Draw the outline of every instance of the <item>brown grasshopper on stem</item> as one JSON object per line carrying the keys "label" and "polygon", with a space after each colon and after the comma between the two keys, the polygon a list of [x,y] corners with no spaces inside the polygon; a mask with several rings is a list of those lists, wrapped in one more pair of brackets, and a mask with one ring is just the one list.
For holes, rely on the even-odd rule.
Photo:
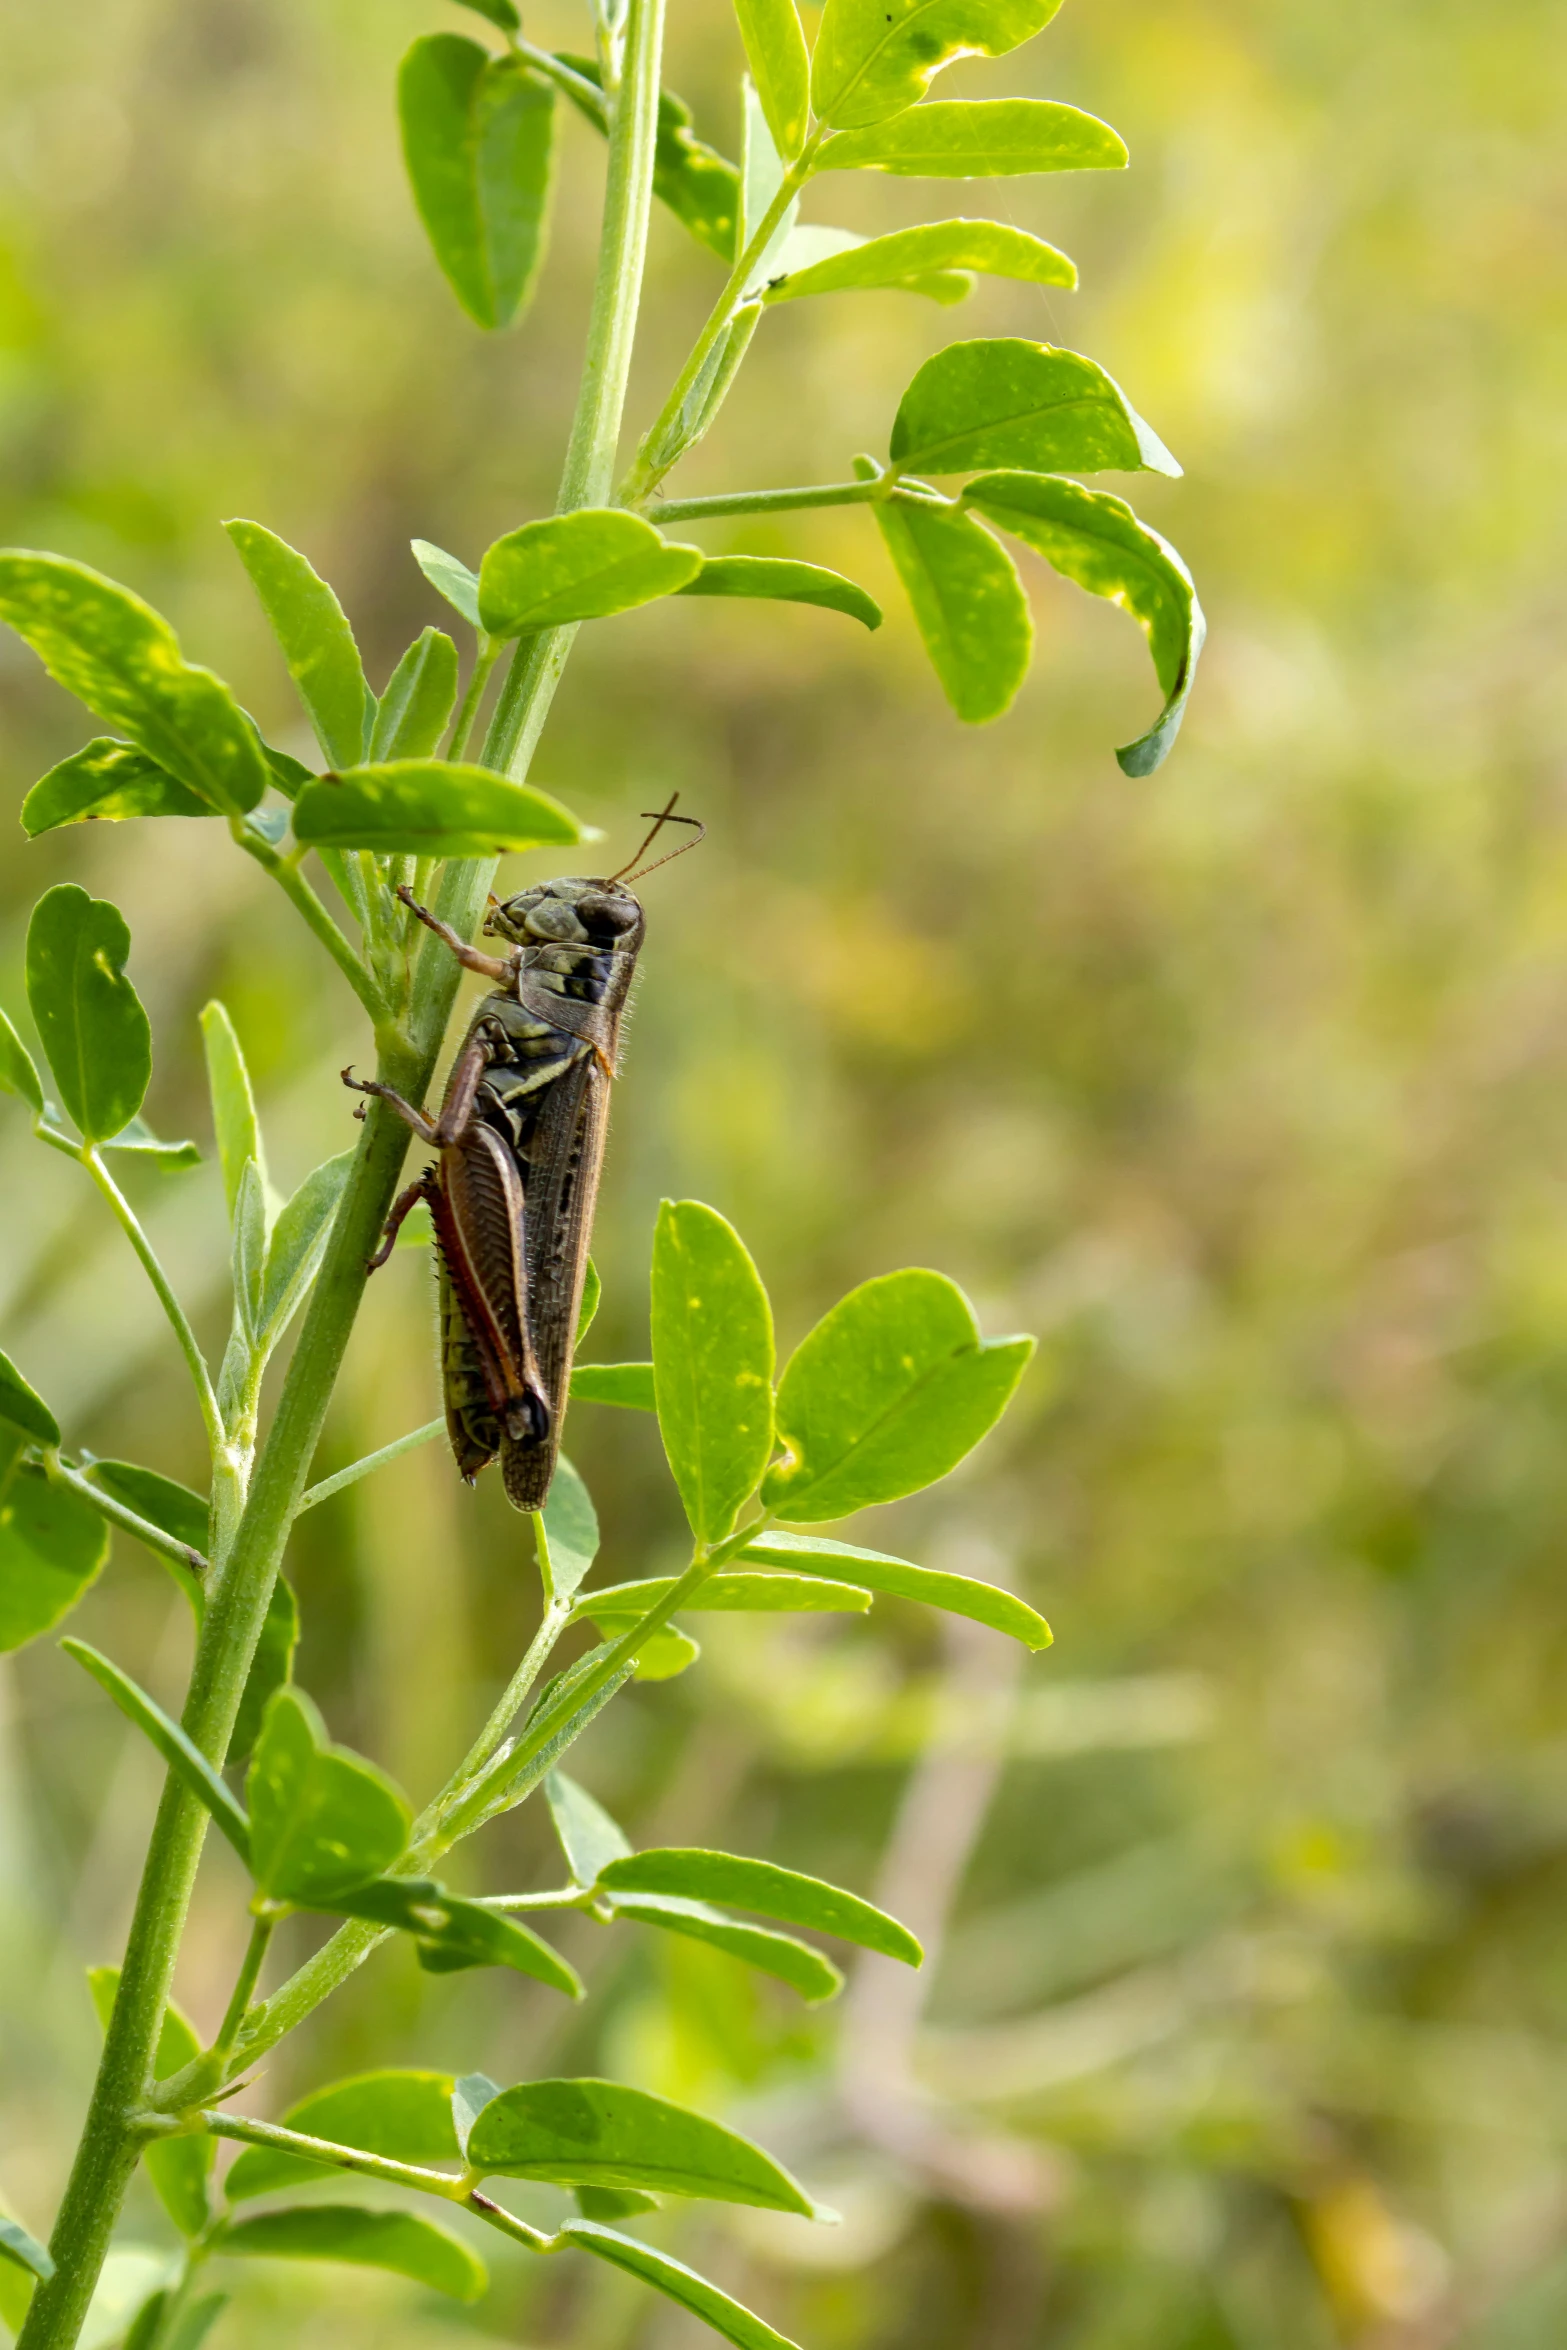
{"label": "brown grasshopper on stem", "polygon": [[468,1481],[499,1455],[507,1497],[522,1511],[542,1508],[554,1472],[567,1398],[621,1025],[644,935],[643,906],[626,884],[664,823],[675,821],[672,798],[629,865],[607,879],[563,878],[533,886],[503,902],[492,900],[483,930],[513,943],[505,958],[474,949],[401,888],[397,895],[471,969],[496,983],[476,1011],[456,1060],[439,1115],[433,1120],[386,1085],[342,1073],[346,1086],[384,1099],[439,1156],[393,1205],[371,1271],[386,1262],[403,1219],[421,1199],[430,1207],[439,1257],[441,1353],[448,1430],[458,1467]]}

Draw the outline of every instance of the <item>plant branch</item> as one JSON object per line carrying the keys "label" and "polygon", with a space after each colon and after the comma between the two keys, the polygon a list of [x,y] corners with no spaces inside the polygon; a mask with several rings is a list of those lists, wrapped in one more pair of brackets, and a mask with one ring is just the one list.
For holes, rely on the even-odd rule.
{"label": "plant branch", "polygon": [[873,502],[887,495],[879,481],[855,481],[772,490],[744,491],[656,503],[651,512],[660,526],[699,521],[735,514],[764,513],[834,507]]}
{"label": "plant branch", "polygon": [[137,1255],[173,1329],[194,1383],[215,1467],[226,1458],[228,1447],[222,1416],[204,1356],[164,1269],[132,1208],[117,1185],[95,1144],[84,1144],[80,1152],[81,1160],[115,1215]]}
{"label": "plant branch", "polygon": [[276,1914],[268,1907],[255,1914],[248,1943],[224,2017],[208,2057],[217,2060],[217,2072],[220,2077],[249,2008],[277,1921]]}
{"label": "plant branch", "polygon": [[665,442],[715,347],[743,301],[752,274],[793,201],[812,174],[819,132],[784,174],[773,199],[739,258],[659,413],[642,438],[638,454],[618,493],[618,503],[635,507],[645,501],[682,451],[661,462],[651,455]]}
{"label": "plant branch", "polygon": [[235,819],[230,829],[238,843],[280,886],[337,965],[373,1021],[379,1022],[387,1009],[371,973],[332,918],[299,867],[243,822]]}
{"label": "plant branch", "polygon": [[363,1458],[308,1489],[300,1500],[295,1515],[299,1516],[354,1484],[389,1462],[445,1433],[446,1423],[443,1415]]}
{"label": "plant branch", "polygon": [[202,1578],[208,1573],[209,1561],[200,1551],[183,1543],[108,1494],[83,1473],[66,1463],[57,1452],[45,1451],[42,1461],[50,1480],[68,1488],[90,1503],[109,1523],[130,1534],[181,1570],[182,1577]]}
{"label": "plant branch", "polygon": [[[213,2136],[266,2147],[393,2184],[412,2188],[455,2202],[465,2202],[471,2190],[468,2177],[450,2174],[348,2147],[287,2128],[213,2110],[202,2109],[196,2117],[205,2132]],[[152,2134],[171,2135],[178,2133],[164,2128]],[[143,2127],[155,2117],[161,2124],[163,2117],[144,2116]]]}

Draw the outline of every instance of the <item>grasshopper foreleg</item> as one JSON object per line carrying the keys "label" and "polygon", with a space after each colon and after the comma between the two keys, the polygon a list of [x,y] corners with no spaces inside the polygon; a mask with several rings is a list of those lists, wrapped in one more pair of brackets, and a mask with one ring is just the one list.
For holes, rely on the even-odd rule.
{"label": "grasshopper foreleg", "polygon": [[515,974],[515,958],[503,959],[488,955],[465,942],[457,932],[417,901],[406,886],[399,884],[396,894],[400,901],[453,952],[463,967],[500,984],[509,984]]}

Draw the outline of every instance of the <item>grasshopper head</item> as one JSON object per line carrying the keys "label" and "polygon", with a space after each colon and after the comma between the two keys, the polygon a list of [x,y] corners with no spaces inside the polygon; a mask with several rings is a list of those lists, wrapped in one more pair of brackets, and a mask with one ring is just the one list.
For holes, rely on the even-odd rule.
{"label": "grasshopper head", "polygon": [[531,887],[506,900],[493,903],[483,925],[485,932],[523,946],[558,943],[612,947],[624,941],[635,944],[643,922],[642,906],[634,894],[614,881],[594,878],[565,877]]}

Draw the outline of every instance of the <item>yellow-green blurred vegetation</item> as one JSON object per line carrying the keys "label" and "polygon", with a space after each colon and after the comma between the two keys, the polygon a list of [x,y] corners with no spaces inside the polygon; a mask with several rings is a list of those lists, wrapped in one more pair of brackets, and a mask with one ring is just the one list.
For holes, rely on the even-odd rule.
{"label": "yellow-green blurred vegetation", "polygon": [[[580,1750],[580,1774],[645,1843],[713,1840],[881,1893],[942,1943],[918,1999],[871,1961],[836,2019],[696,1946],[581,1921],[562,1941],[593,1981],[582,2012],[508,1975],[432,1979],[385,1953],[273,2061],[254,2110],[366,2063],[619,2073],[752,2129],[845,2212],[845,2225],[666,2214],[663,2240],[818,2350],[1547,2350],[1567,2330],[1567,839],[1561,675],[1567,511],[1567,16],[1546,1],[1076,0],[1007,64],[956,68],[949,93],[1058,95],[1118,125],[1132,172],[941,189],[839,174],[807,210],[859,228],[993,209],[1077,256],[1080,295],[985,282],[957,314],[894,293],[824,298],[769,315],[720,427],[678,476],[679,493],[837,477],[885,432],[913,367],[955,332],[1038,335],[1098,357],[1189,469],[1136,490],[1195,571],[1212,630],[1185,735],[1157,777],[1129,783],[1111,758],[1157,703],[1137,632],[1034,565],[1039,658],[1010,716],[967,733],[947,713],[868,519],[852,510],[708,527],[712,549],[792,552],[847,569],[888,604],[879,636],[826,612],[674,602],[585,632],[533,772],[621,842],[676,785],[709,840],[657,879],[596,1248],[607,1291],[593,1357],[644,1352],[647,1242],[662,1192],[710,1199],[748,1238],[793,1340],[852,1281],[909,1262],[954,1273],[991,1329],[1038,1329],[1045,1355],[999,1433],[949,1486],[858,1525],[857,1540],[1015,1582],[1056,1624],[1055,1651],[1021,1662],[886,1601],[865,1621],[707,1618],[701,1666],[621,1699]],[[377,682],[438,606],[406,551],[416,532],[463,555],[552,503],[594,252],[602,150],[574,117],[541,298],[519,331],[487,340],[461,318],[424,247],[397,154],[392,77],[407,39],[457,16],[423,0],[81,0],[0,18],[0,540],[76,554],[149,595],[282,743],[302,748],[282,666],[218,518],[253,514],[303,548],[343,594]],[[96,2052],[83,1966],[117,1956],[159,1776],[152,1753],[47,1641],[0,1679],[0,2191],[46,2231]],[[26,911],[49,882],[76,877],[125,908],[159,1054],[149,1112],[162,1133],[206,1136],[196,1010],[222,995],[250,1054],[283,1183],[353,1138],[337,1068],[364,1045],[360,1014],[316,947],[215,824],[72,830],[5,853],[0,993],[18,1011]],[[292,1553],[307,1624],[298,1672],[335,1727],[423,1792],[516,1656],[533,1602],[519,1521],[428,1447],[304,1520]],[[4,1343],[85,1445],[200,1479],[200,1430],[165,1327],[87,1181],[34,1144],[14,1103],[0,1114]],[[387,2278],[261,2263],[213,2341],[340,2350],[689,2350],[711,2336],[620,2278],[502,2252],[491,2299],[462,2319]],[[322,1459],[334,1468],[436,1409],[428,1260],[408,1251],[372,1287]],[[568,1443],[599,1499],[612,1576],[661,1571],[678,1525],[651,1422],[580,1406]],[[122,1540],[77,1626],[177,1703],[189,1620],[153,1560]],[[215,1344],[227,1306],[221,1185],[202,1171],[134,1178],[151,1227]],[[716,287],[716,264],[660,214],[631,420],[645,422]],[[15,638],[0,640],[0,761],[7,807],[88,729]],[[732,153],[741,51],[723,0],[677,0],[668,77]],[[203,2025],[220,2013],[244,1924],[239,1872],[220,1848],[205,1867],[179,1989]],[[538,1806],[492,1830],[467,1864],[490,1884],[550,1881]],[[576,14],[545,0],[532,36],[579,45]],[[125,2235],[156,2249],[165,2222],[138,2187]]]}

